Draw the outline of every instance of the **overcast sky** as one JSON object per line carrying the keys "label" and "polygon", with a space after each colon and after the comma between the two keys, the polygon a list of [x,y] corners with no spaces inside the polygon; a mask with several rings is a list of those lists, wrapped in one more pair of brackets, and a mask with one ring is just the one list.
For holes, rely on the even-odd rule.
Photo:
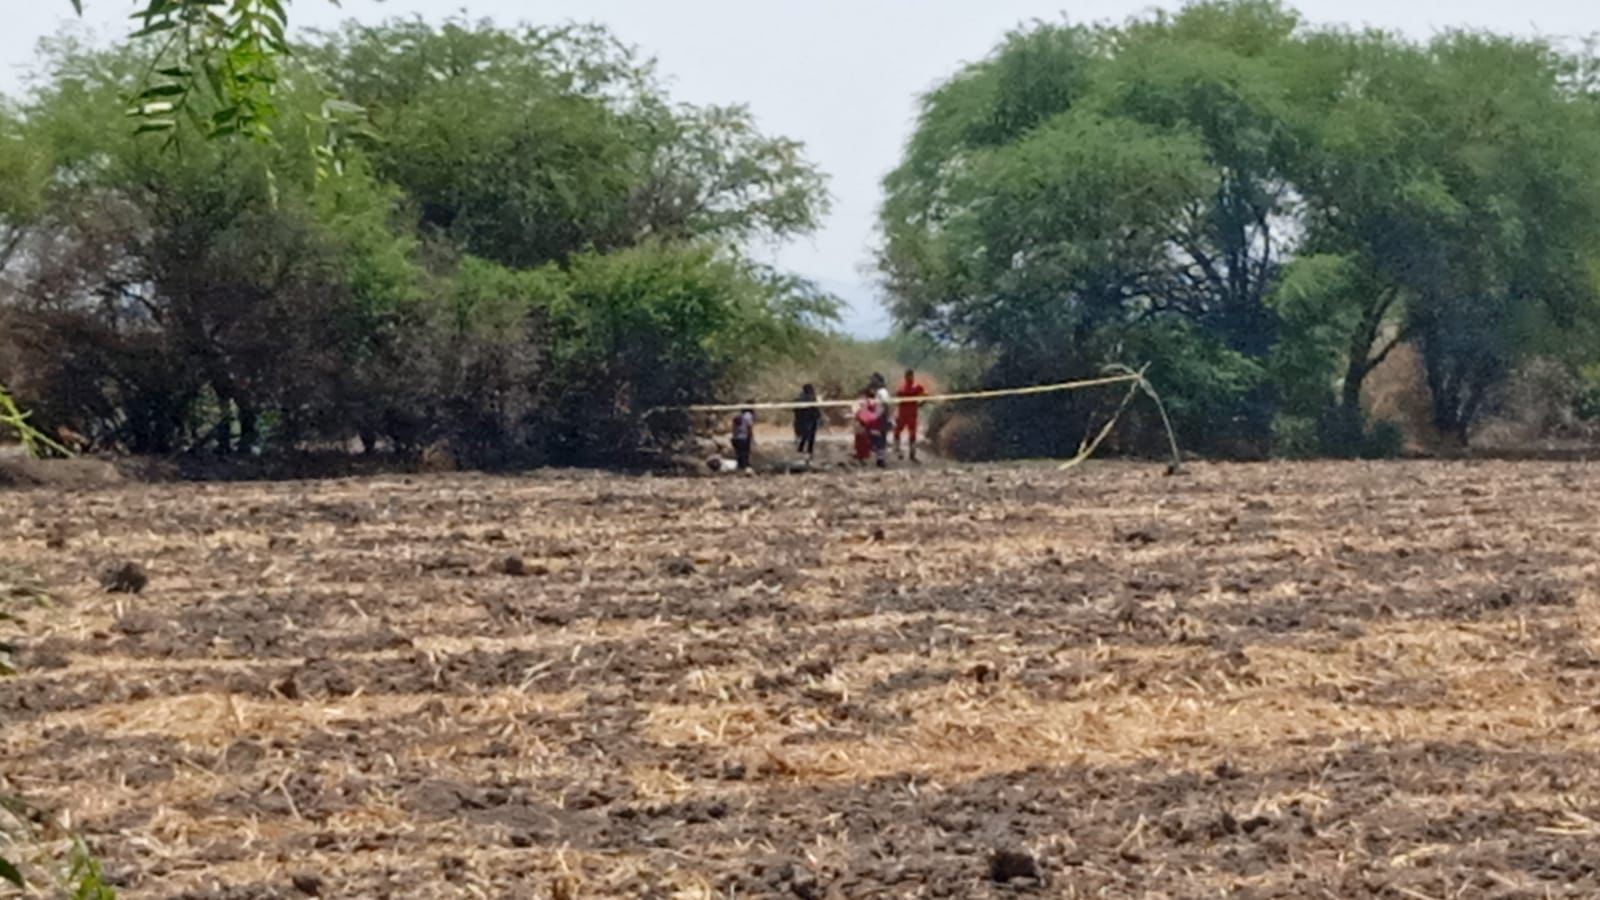
{"label": "overcast sky", "polygon": [[[1155,8],[1179,5],[1092,0],[1065,7],[1055,0],[517,0],[345,0],[337,7],[325,0],[296,0],[291,11],[297,24],[324,27],[348,18],[369,22],[392,16],[421,14],[432,21],[460,14],[506,22],[600,21],[656,58],[677,99],[700,103],[746,103],[766,130],[804,140],[813,159],[832,177],[833,212],[816,236],[777,250],[778,262],[825,285],[852,303],[845,328],[862,336],[885,333],[889,323],[876,302],[870,266],[880,179],[894,164],[913,123],[916,97],[954,71],[961,62],[981,58],[1007,30],[1030,19],[1119,20]],[[1600,8],[1585,0],[1459,0],[1436,4],[1390,0],[1304,0],[1296,6],[1313,21],[1379,26],[1423,37],[1454,25],[1549,36],[1581,36],[1600,31]],[[15,91],[27,76],[37,39],[75,21],[68,0],[10,0],[0,32],[0,89]],[[134,0],[87,0],[84,22],[103,38],[122,35]]]}

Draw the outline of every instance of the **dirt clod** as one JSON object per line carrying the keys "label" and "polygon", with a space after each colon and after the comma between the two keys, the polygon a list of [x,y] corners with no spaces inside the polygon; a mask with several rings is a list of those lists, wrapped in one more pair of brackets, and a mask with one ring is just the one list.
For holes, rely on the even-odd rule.
{"label": "dirt clod", "polygon": [[1117,537],[1120,542],[1136,546],[1147,546],[1155,544],[1161,541],[1163,536],[1160,528],[1155,526],[1143,526],[1122,531],[1118,533]]}
{"label": "dirt clod", "polygon": [[1258,831],[1268,827],[1272,824],[1272,820],[1265,816],[1256,816],[1239,823],[1239,827],[1245,834],[1253,834]]}
{"label": "dirt clod", "polygon": [[988,876],[991,881],[1003,884],[1022,879],[1042,880],[1042,874],[1038,861],[1033,854],[1023,851],[1011,849],[995,850],[990,856]]}
{"label": "dirt clod", "polygon": [[328,659],[312,659],[293,671],[290,676],[277,684],[276,691],[289,700],[324,699],[351,696],[355,691],[355,686],[341,663]]}
{"label": "dirt clod", "polygon": [[662,570],[666,575],[676,577],[686,577],[694,575],[697,570],[695,564],[688,559],[675,558],[665,561],[662,565]]}
{"label": "dirt clod", "polygon": [[814,679],[827,678],[834,670],[834,666],[831,661],[824,659],[818,659],[804,663],[797,667],[795,671],[798,676]]}
{"label": "dirt clod", "polygon": [[107,592],[117,594],[141,594],[149,583],[148,573],[138,564],[128,560],[105,568],[101,573],[99,579],[101,587]]}

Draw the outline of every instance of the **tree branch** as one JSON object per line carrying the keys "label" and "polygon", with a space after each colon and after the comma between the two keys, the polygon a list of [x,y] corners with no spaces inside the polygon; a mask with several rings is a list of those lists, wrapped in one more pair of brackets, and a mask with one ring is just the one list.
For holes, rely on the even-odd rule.
{"label": "tree branch", "polygon": [[1393,336],[1378,353],[1363,364],[1362,373],[1363,377],[1382,365],[1394,350],[1410,336],[1409,330],[1403,329]]}

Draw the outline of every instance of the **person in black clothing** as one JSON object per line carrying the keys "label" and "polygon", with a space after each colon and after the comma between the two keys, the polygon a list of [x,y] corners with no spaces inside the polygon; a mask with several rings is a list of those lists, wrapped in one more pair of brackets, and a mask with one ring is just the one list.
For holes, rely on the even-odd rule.
{"label": "person in black clothing", "polygon": [[[816,437],[821,418],[821,410],[816,407],[795,409],[794,426],[798,451],[810,457],[814,454]],[[802,387],[797,403],[813,403],[817,401],[817,395],[813,385],[807,384]]]}

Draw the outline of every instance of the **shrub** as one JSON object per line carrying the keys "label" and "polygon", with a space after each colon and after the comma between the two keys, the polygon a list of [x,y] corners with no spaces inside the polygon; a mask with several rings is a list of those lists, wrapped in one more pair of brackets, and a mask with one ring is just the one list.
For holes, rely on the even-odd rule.
{"label": "shrub", "polygon": [[1360,455],[1364,459],[1374,460],[1399,458],[1403,453],[1405,446],[1405,435],[1399,424],[1388,420],[1380,420],[1372,424],[1363,442]]}
{"label": "shrub", "polygon": [[1273,420],[1272,438],[1273,456],[1287,459],[1312,459],[1323,451],[1318,419],[1302,416],[1280,415]]}
{"label": "shrub", "polygon": [[1001,458],[1000,447],[995,438],[995,431],[987,416],[981,413],[959,412],[948,415],[941,423],[934,441],[941,455],[960,462],[981,462]]}

